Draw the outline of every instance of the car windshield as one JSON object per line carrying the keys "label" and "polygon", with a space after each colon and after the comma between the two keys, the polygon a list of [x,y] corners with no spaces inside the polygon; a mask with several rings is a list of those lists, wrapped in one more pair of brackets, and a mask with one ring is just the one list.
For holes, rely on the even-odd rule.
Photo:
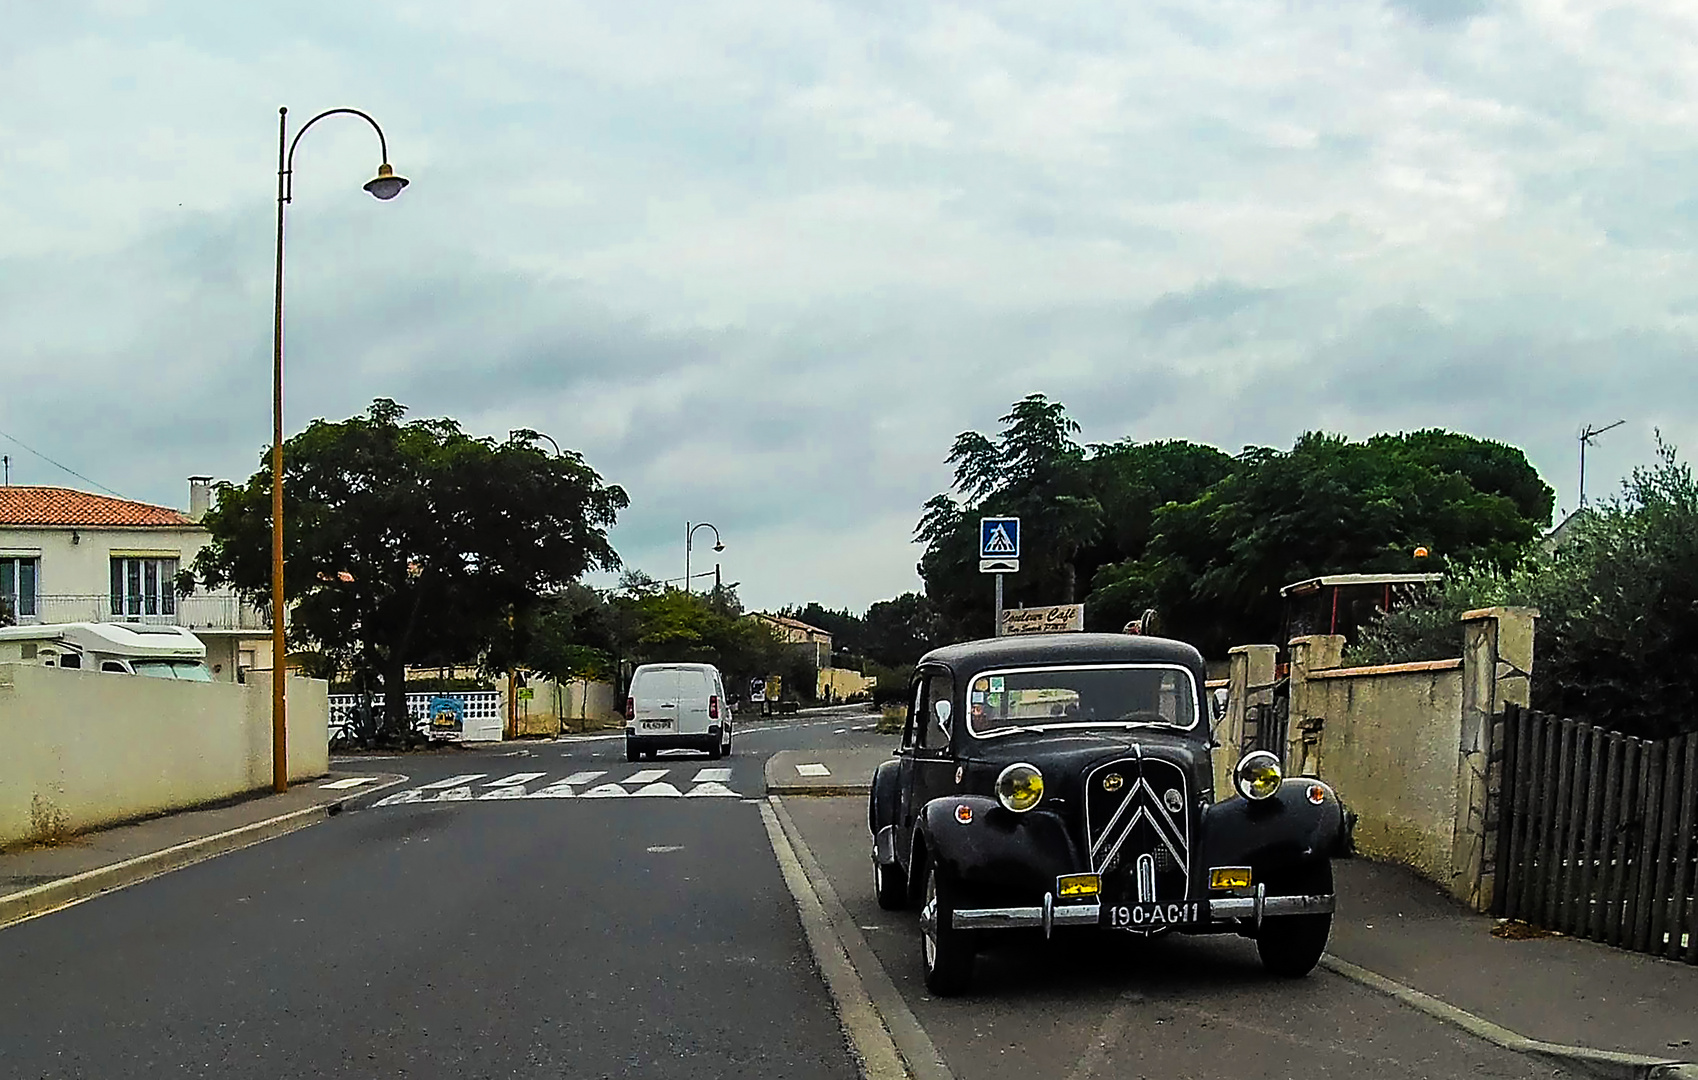
{"label": "car windshield", "polygon": [[1047,730],[1057,728],[1149,726],[1192,728],[1198,716],[1196,688],[1191,673],[1182,667],[1150,665],[1094,665],[985,672],[972,681],[969,692],[969,730],[976,736],[993,736],[1019,730]]}
{"label": "car windshield", "polygon": [[207,682],[212,681],[210,672],[204,664],[192,661],[150,660],[132,661],[131,666],[135,674],[149,677]]}

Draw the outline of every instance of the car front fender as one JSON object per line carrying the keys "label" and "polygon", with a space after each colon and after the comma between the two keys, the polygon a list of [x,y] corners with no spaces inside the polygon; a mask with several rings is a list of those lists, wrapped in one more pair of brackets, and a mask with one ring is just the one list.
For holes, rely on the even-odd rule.
{"label": "car front fender", "polygon": [[1060,816],[1040,808],[1020,814],[1009,811],[989,797],[969,795],[941,797],[925,804],[916,827],[928,857],[976,902],[1038,902],[1045,893],[1053,890],[1058,875],[1088,870],[1088,865]]}
{"label": "car front fender", "polygon": [[[1286,778],[1273,796],[1263,800],[1249,800],[1240,796],[1206,807],[1201,823],[1203,867],[1250,866],[1258,879],[1302,863],[1346,855],[1349,841],[1345,810],[1335,793],[1318,779]],[[1308,797],[1312,787],[1323,789],[1324,795],[1318,804]]]}

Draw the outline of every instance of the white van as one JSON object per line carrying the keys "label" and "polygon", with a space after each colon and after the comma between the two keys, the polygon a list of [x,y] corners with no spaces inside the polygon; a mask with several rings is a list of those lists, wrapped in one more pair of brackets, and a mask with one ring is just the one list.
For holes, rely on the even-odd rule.
{"label": "white van", "polygon": [[0,663],[19,662],[55,667],[203,682],[214,681],[205,663],[206,649],[200,639],[185,629],[177,626],[121,623],[69,623],[0,627]]}
{"label": "white van", "polygon": [[633,673],[625,709],[627,761],[635,761],[664,749],[682,748],[702,750],[715,760],[732,752],[732,720],[720,672],[713,665],[684,663],[642,665]]}

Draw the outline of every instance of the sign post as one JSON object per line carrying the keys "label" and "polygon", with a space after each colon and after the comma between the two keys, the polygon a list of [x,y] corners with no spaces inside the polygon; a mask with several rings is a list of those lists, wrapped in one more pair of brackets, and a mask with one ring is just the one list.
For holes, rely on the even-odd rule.
{"label": "sign post", "polygon": [[1018,572],[1020,556],[1020,519],[1016,517],[982,517],[980,523],[980,572],[995,574],[995,636],[1001,636],[1004,598],[1004,574]]}

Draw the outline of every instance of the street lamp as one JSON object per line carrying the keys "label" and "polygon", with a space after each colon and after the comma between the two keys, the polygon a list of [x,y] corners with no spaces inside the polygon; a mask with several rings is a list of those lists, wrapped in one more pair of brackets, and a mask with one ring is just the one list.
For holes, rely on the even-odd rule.
{"label": "street lamp", "polygon": [[722,552],[725,548],[717,529],[712,523],[704,522],[692,524],[687,522],[686,543],[686,571],[684,580],[685,590],[688,594],[691,590],[690,581],[690,562],[694,532],[703,527],[711,529],[714,533],[716,542],[713,549],[716,552]]}
{"label": "street lamp", "polygon": [[357,115],[371,125],[379,138],[381,162],[376,176],[362,187],[381,202],[395,198],[410,181],[395,174],[388,161],[386,142],[382,130],[373,118],[362,111],[349,108],[332,109],[319,113],[299,128],[291,142],[287,135],[287,107],[279,109],[279,154],[275,272],[273,405],[274,437],[272,452],[272,728],[273,788],[279,793],[288,789],[285,677],[283,502],[283,311],[285,206],[292,201],[292,157],[303,134],[318,121],[337,114]]}

